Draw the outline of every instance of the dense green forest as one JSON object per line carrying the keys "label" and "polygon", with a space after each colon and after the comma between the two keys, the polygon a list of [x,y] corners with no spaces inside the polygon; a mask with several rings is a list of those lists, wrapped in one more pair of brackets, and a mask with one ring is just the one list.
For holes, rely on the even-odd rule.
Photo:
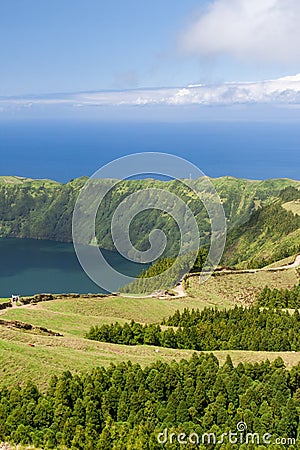
{"label": "dense green forest", "polygon": [[[282,207],[283,203],[299,198],[299,189],[300,183],[292,180],[279,180],[251,181],[226,177],[212,180],[223,204],[228,223],[228,240],[223,262],[229,265],[249,265],[257,267],[297,252],[300,246],[300,218]],[[43,180],[16,179],[0,176],[0,237],[12,237],[46,239],[71,242],[72,214],[76,199],[87,178],[75,179],[66,184]],[[193,211],[202,234],[202,244],[209,240],[210,225],[206,211],[195,194],[179,181],[164,182],[157,180],[139,180],[121,181],[108,193],[99,209],[96,220],[96,234],[98,245],[106,250],[114,250],[110,229],[112,216],[117,206],[129,195],[142,189],[155,188],[163,188],[179,196]],[[175,257],[178,253],[179,231],[173,219],[157,210],[147,210],[137,215],[130,226],[130,236],[133,244],[140,250],[146,250],[149,245],[148,237],[151,230],[161,227],[167,236],[167,246],[162,257]],[[193,180],[192,185],[195,190],[201,190],[201,180]],[[110,180],[101,180],[100,183],[108,184]]]}
{"label": "dense green forest", "polygon": [[[19,386],[0,387],[0,440],[32,445],[45,449],[120,450],[154,450],[164,448],[171,450],[182,448],[180,433],[185,433],[187,441],[186,449],[218,449],[231,450],[233,446],[226,437],[222,439],[222,433],[237,432],[237,424],[245,423],[248,429],[238,434],[238,443],[233,448],[250,449],[285,449],[286,445],[275,445],[276,438],[285,443],[299,437],[300,379],[300,366],[287,371],[282,360],[278,358],[272,364],[268,361],[258,364],[240,364],[234,368],[229,356],[224,365],[220,367],[217,358],[211,354],[194,354],[191,359],[168,363],[159,361],[146,368],[129,362],[104,368],[95,368],[92,372],[73,375],[69,372],[53,377],[45,392],[41,393],[31,381]],[[258,446],[266,434],[269,446]],[[257,433],[253,436],[246,437],[247,433]],[[297,449],[296,445],[289,445],[290,449]]]}
{"label": "dense green forest", "polygon": [[86,335],[88,339],[127,345],[140,345],[144,344],[174,348],[191,349],[200,351],[221,350],[283,351],[300,351],[300,315],[297,309],[292,315],[287,311],[268,309],[261,310],[257,307],[246,308],[237,307],[227,310],[222,310],[207,308],[201,311],[185,309],[182,313],[178,311],[171,317],[161,324],[169,327],[163,330],[159,324],[140,324],[133,321],[122,325],[118,323],[92,327]]}
{"label": "dense green forest", "polygon": [[258,298],[257,302],[258,306],[272,308],[281,308],[300,309],[300,283],[291,289],[271,289],[267,286],[263,289]]}

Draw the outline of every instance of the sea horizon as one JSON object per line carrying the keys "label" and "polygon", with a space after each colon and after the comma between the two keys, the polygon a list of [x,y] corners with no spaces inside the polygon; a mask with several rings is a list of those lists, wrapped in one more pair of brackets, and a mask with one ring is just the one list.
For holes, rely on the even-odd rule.
{"label": "sea horizon", "polygon": [[297,123],[252,122],[248,123],[226,122],[173,123],[107,122],[61,120],[57,121],[49,120],[11,121],[0,121],[0,145],[2,156],[0,176],[17,176],[36,179],[48,179],[65,183],[72,179],[91,175],[101,167],[114,159],[133,153],[148,152],[164,152],[185,158],[197,166],[210,178],[219,178],[223,176],[253,180],[262,180],[278,178],[287,178],[299,180],[299,172],[300,154],[299,150],[300,130]]}

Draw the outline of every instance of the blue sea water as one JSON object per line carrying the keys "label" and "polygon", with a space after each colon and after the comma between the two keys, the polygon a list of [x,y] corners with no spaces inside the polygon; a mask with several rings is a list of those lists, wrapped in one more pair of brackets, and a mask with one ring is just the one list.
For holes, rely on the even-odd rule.
{"label": "blue sea water", "polygon": [[0,144],[1,156],[0,175],[16,175],[35,178],[48,178],[65,182],[73,178],[92,174],[104,164],[116,158],[136,152],[153,151],[171,153],[188,159],[209,176],[216,177],[226,175],[254,179],[262,179],[284,177],[299,179],[300,155],[300,127],[296,122],[290,123],[260,122],[256,123],[236,122],[165,123],[117,122],[57,121],[16,121],[0,121]]}

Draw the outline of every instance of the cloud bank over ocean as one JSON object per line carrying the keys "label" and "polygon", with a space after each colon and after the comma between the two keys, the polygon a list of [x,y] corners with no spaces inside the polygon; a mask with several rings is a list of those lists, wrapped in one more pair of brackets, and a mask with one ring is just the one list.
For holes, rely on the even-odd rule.
{"label": "cloud bank over ocean", "polygon": [[139,89],[118,91],[105,91],[40,95],[36,96],[0,97],[0,112],[17,109],[30,108],[37,106],[68,106],[73,108],[105,106],[153,106],[157,105],[178,106],[198,105],[207,106],[225,106],[249,104],[280,105],[293,107],[300,106],[300,74],[293,76],[289,76],[273,80],[254,82],[229,82],[216,85],[191,85],[180,88]]}

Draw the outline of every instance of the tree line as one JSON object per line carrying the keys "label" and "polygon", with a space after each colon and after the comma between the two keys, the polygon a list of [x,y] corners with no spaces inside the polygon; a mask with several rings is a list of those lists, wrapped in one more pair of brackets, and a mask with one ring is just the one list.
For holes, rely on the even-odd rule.
{"label": "tree line", "polygon": [[199,351],[226,350],[277,351],[300,351],[300,315],[297,309],[293,314],[286,311],[271,309],[261,309],[255,306],[247,309],[237,307],[227,310],[220,310],[206,307],[203,311],[185,309],[181,313],[178,309],[174,315],[162,322],[163,328],[157,324],[142,324],[132,321],[123,325],[117,322],[112,324],[104,324],[100,326],[92,326],[86,334],[86,338],[98,341],[129,345],[152,345],[172,348],[191,349]]}
{"label": "tree line", "polygon": [[[235,431],[239,422],[245,422],[249,432],[296,439],[299,434],[300,380],[300,366],[295,367],[290,371],[286,370],[281,357],[272,362],[266,361],[259,364],[240,363],[235,368],[229,356],[221,367],[215,355],[194,354],[191,359],[168,363],[159,361],[143,369],[139,364],[125,363],[96,368],[87,373],[73,375],[68,371],[58,376],[53,376],[44,394],[30,381],[21,385],[0,387],[0,440],[47,449],[118,450],[157,450],[162,448],[156,437],[166,428],[172,433],[196,433],[200,436],[213,432],[219,440],[221,435],[230,430]],[[231,449],[233,444],[206,445],[186,444],[187,449],[201,448]],[[169,450],[179,449],[183,446],[176,441],[171,444],[167,442],[164,447]],[[237,444],[236,448],[256,449],[256,445],[249,444],[245,446]],[[276,445],[277,449],[286,447]]]}
{"label": "tree line", "polygon": [[264,307],[275,308],[281,308],[300,309],[300,282],[299,284],[290,289],[271,289],[267,286],[262,290],[258,297],[257,302],[258,306]]}

